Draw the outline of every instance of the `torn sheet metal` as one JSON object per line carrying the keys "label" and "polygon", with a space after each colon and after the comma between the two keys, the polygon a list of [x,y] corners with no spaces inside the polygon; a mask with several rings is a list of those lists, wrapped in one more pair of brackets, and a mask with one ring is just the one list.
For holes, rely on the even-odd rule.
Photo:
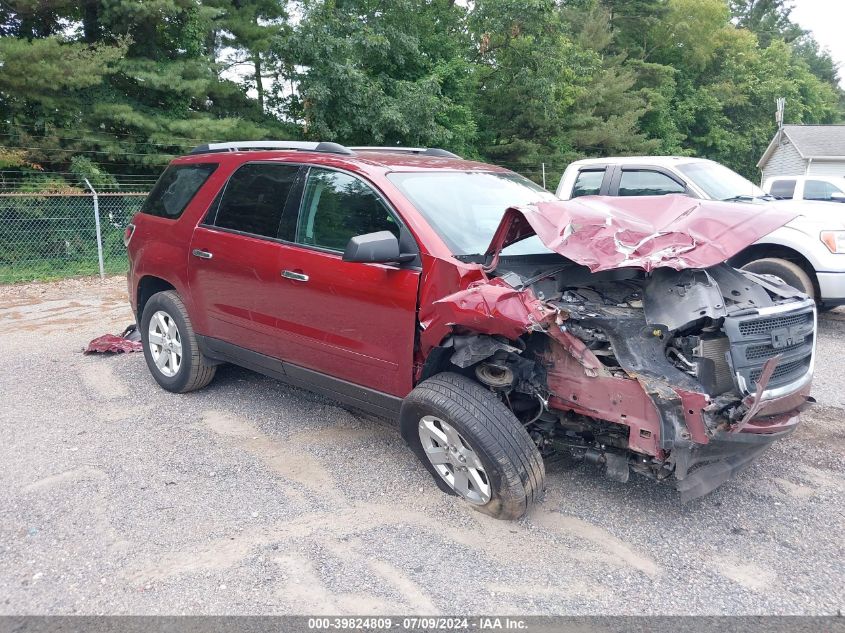
{"label": "torn sheet metal", "polygon": [[121,335],[106,334],[92,340],[84,351],[85,354],[96,353],[122,353],[139,352],[143,350],[140,333],[133,323],[125,329]]}
{"label": "torn sheet metal", "polygon": [[[514,340],[532,329],[545,329],[545,323],[555,311],[539,301],[530,289],[518,291],[499,278],[487,280],[482,275],[481,279],[471,281],[462,289],[432,300],[420,314],[420,323],[423,331],[421,341],[426,352],[438,344],[457,326],[476,333],[492,335],[501,335]],[[463,279],[464,284],[469,280]]]}
{"label": "torn sheet metal", "polygon": [[546,247],[595,272],[617,268],[634,267],[648,271],[662,266],[679,270],[690,268],[707,268],[725,261],[759,239],[795,218],[799,214],[767,208],[762,212],[756,205],[698,200],[675,194],[662,196],[615,198],[589,196],[567,201],[545,202],[523,207],[511,207],[505,214],[487,251],[489,271],[496,267],[500,251],[509,245],[536,234]]}

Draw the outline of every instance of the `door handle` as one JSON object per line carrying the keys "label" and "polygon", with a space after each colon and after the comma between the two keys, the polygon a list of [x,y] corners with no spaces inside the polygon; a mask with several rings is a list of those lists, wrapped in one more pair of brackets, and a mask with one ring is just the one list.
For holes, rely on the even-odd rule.
{"label": "door handle", "polygon": [[192,255],[202,259],[212,259],[213,255],[211,252],[206,251],[198,249],[193,249]]}
{"label": "door handle", "polygon": [[309,276],[307,274],[286,270],[281,271],[281,276],[287,279],[294,280],[292,281],[306,282],[309,280]]}

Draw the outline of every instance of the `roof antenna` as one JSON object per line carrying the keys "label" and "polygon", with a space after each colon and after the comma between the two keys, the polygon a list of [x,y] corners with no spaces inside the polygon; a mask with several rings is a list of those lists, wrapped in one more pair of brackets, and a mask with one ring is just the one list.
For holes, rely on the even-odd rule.
{"label": "roof antenna", "polygon": [[778,131],[782,130],[784,123],[784,113],[786,100],[782,97],[776,99],[776,122],[778,127]]}

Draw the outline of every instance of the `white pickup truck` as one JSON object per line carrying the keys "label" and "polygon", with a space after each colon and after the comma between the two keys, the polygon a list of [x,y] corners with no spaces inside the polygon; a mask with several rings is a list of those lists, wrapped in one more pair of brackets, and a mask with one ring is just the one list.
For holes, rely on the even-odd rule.
{"label": "white pickup truck", "polygon": [[841,176],[817,176],[776,176],[768,178],[763,185],[764,191],[779,200],[800,200],[845,203],[845,179]]}
{"label": "white pickup truck", "polygon": [[835,202],[811,202],[776,199],[737,173],[718,163],[709,160],[689,157],[639,156],[580,160],[569,165],[563,175],[556,193],[563,200],[588,195],[621,196],[640,196],[678,193],[702,199],[760,205],[761,214],[772,206],[788,205],[791,210],[800,212],[801,216],[758,241],[731,259],[731,265],[757,273],[774,275],[815,298],[821,309],[845,305],[845,207]]}

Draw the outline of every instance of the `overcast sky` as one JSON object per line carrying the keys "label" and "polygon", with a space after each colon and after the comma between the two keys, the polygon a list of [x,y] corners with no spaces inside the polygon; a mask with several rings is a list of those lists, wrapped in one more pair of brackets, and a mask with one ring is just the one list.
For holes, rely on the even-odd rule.
{"label": "overcast sky", "polygon": [[845,89],[845,0],[794,0],[794,8],[790,17],[803,28],[811,31],[820,45],[828,49],[834,60],[840,65],[840,85]]}

